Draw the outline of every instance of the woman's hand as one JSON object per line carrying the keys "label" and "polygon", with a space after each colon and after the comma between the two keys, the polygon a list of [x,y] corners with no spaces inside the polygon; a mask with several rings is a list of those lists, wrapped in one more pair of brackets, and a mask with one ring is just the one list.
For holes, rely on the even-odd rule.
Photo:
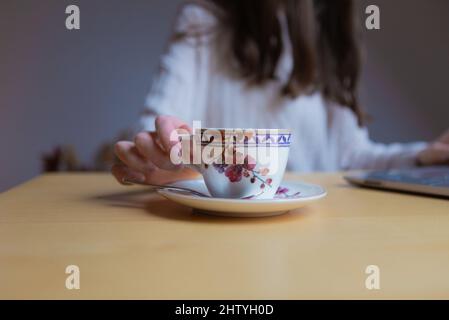
{"label": "woman's hand", "polygon": [[170,159],[170,151],[172,147],[178,148],[177,141],[173,141],[169,138],[174,130],[179,129],[183,129],[192,132],[187,124],[175,117],[169,116],[160,116],[156,118],[156,132],[142,132],[136,135],[134,142],[126,141],[117,142],[115,146],[115,153],[123,164],[113,166],[112,173],[119,183],[125,184],[124,180],[129,179],[147,183],[162,184],[178,180],[190,178],[196,175],[194,171],[185,168],[181,165],[174,165]]}
{"label": "woman's hand", "polygon": [[447,130],[441,137],[434,142],[430,144],[427,148],[420,152],[417,157],[417,161],[419,165],[427,166],[434,165],[449,165],[449,130]]}

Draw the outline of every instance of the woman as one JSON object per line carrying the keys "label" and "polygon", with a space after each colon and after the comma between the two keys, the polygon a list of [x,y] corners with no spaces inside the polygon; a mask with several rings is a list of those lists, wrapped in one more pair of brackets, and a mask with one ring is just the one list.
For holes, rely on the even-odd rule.
{"label": "woman", "polygon": [[162,58],[161,71],[147,99],[146,110],[142,118],[144,130],[136,136],[134,142],[121,141],[116,144],[116,154],[124,164],[113,167],[113,173],[119,182],[127,177],[155,184],[188,177],[191,173],[171,163],[168,154],[173,144],[170,140],[170,133],[177,128],[188,128],[193,120],[201,120],[203,127],[279,128],[292,128],[294,139],[287,169],[295,171],[325,171],[355,169],[384,169],[449,163],[449,132],[432,144],[421,143],[384,145],[370,141],[356,93],[360,70],[359,44],[352,0],[314,0],[209,0],[186,5],[181,10],[167,54]]}

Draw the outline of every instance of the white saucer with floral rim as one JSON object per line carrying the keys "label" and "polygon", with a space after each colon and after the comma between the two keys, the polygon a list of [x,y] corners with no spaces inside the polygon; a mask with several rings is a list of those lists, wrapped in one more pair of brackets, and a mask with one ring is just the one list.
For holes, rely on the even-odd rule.
{"label": "white saucer with floral rim", "polygon": [[[271,199],[233,199],[223,198],[203,197],[185,193],[181,191],[167,190],[158,190],[158,193],[168,199],[180,204],[196,209],[195,211],[206,214],[213,215],[235,217],[259,217],[280,215],[292,210],[300,208],[311,202],[316,201],[326,196],[326,190],[320,186],[300,182],[284,181],[278,189],[275,198]],[[173,186],[183,187],[195,190],[208,195],[209,194],[203,179],[182,181],[171,184]]]}

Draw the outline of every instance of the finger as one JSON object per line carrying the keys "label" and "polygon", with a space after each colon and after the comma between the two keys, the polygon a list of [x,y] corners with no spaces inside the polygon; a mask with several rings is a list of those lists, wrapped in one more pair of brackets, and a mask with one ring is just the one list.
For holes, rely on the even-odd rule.
{"label": "finger", "polygon": [[449,144],[442,143],[436,142],[433,147],[435,154],[436,164],[445,164],[449,163]]}
{"label": "finger", "polygon": [[449,145],[447,145],[443,143],[438,143],[438,142],[433,144],[419,155],[420,159],[420,162],[425,165],[439,165],[448,164],[449,162]]}
{"label": "finger", "polygon": [[166,184],[182,180],[188,179],[192,179],[197,178],[199,174],[197,172],[190,169],[184,169],[177,171],[171,171],[158,169],[147,173],[145,176],[145,182],[151,184]]}
{"label": "finger", "polygon": [[437,141],[442,143],[449,144],[449,129],[447,130],[439,137]]}
{"label": "finger", "polygon": [[144,182],[146,178],[144,174],[140,172],[131,169],[123,165],[114,165],[111,170],[111,171],[113,175],[119,183],[125,185],[130,185],[124,180],[131,180],[140,182]]}
{"label": "finger", "polygon": [[192,132],[190,128],[187,124],[173,116],[158,116],[155,122],[157,134],[163,149],[166,153],[170,152],[172,146],[177,144],[179,142],[178,139],[177,129],[185,130],[186,133]]}
{"label": "finger", "polygon": [[145,174],[138,171],[132,169],[126,166],[121,164],[117,164],[112,167],[111,171],[113,175],[118,182],[123,185],[130,185],[133,183],[127,183],[126,180],[132,181],[136,181],[141,183],[158,184],[165,184],[170,183],[181,180],[189,179],[193,179],[198,177],[198,172],[186,168],[180,171],[172,171],[162,170],[158,169],[150,171]]}
{"label": "finger", "polygon": [[150,161],[142,157],[139,153],[134,143],[127,141],[121,141],[115,144],[115,152],[118,158],[127,166],[132,169],[145,173],[148,171],[154,170],[156,168],[154,164]]}
{"label": "finger", "polygon": [[181,165],[175,165],[170,159],[169,155],[163,151],[155,141],[156,133],[142,132],[137,134],[135,138],[135,145],[140,155],[146,159],[149,160],[158,167],[162,169],[169,170],[177,170],[181,168]]}

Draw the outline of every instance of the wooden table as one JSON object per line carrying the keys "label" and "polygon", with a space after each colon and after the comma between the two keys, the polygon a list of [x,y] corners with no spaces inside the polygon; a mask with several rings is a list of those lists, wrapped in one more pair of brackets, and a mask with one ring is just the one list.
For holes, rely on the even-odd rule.
{"label": "wooden table", "polygon": [[[222,218],[192,214],[191,210],[166,200],[142,187],[122,187],[107,174],[55,174],[42,176],[0,195],[0,298],[67,298],[208,299],[224,298],[245,299],[360,298],[449,298],[449,201],[438,199],[355,188],[347,185],[338,174],[288,175],[288,179],[301,180],[326,186],[329,193],[327,198],[302,209],[278,217],[250,219]],[[65,285],[67,275],[64,271],[69,264],[80,267],[80,290],[68,290]],[[368,290],[365,285],[367,265],[377,265],[380,269],[380,290]]]}

